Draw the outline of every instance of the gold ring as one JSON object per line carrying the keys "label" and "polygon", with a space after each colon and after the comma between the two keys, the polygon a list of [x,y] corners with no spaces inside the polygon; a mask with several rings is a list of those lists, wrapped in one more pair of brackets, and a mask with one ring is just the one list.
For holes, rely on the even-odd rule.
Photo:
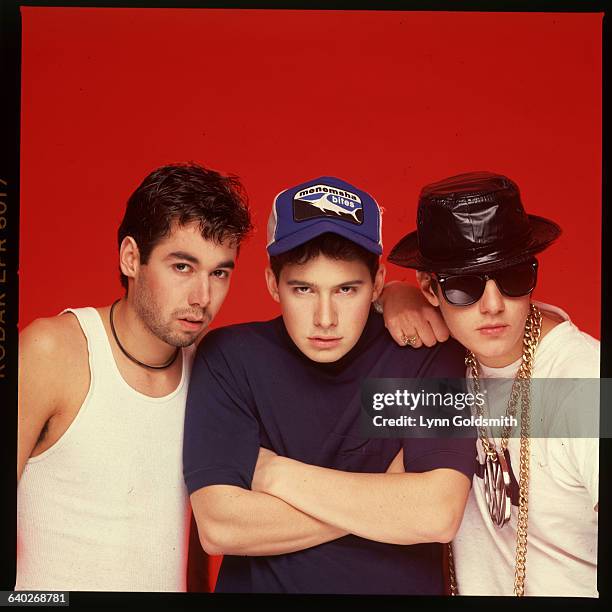
{"label": "gold ring", "polygon": [[418,340],[418,335],[414,335],[410,337],[409,337],[404,333],[402,331],[401,341],[404,346],[408,344],[414,345]]}

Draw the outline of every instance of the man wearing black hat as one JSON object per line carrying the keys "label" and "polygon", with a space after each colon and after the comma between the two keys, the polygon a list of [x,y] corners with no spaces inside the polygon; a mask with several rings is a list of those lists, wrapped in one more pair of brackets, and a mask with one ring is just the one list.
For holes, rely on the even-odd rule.
{"label": "man wearing black hat", "polygon": [[366,378],[462,377],[462,347],[454,341],[409,355],[390,339],[379,316],[370,310],[384,283],[384,268],[379,263],[382,247],[380,207],[368,193],[337,178],[326,175],[283,191],[275,199],[268,227],[270,266],[265,272],[269,293],[280,305],[283,316],[269,321],[230,326],[210,332],[200,344],[193,368],[185,418],[184,473],[203,546],[210,554],[225,554],[215,591],[350,594],[444,594],[441,543],[452,539],[460,523],[474,468],[474,438],[423,439],[375,438],[360,435],[361,383]]}
{"label": "man wearing black hat", "polygon": [[[538,263],[534,255],[549,246],[560,234],[560,228],[552,221],[525,213],[517,185],[507,177],[486,172],[470,172],[427,185],[421,192],[417,216],[417,230],[404,237],[393,249],[388,260],[403,267],[416,268],[419,288],[431,306],[439,310],[452,336],[466,347],[467,374],[476,391],[496,378],[501,387],[487,399],[489,415],[517,415],[520,425],[513,432],[509,427],[495,437],[489,429],[479,428],[478,464],[462,525],[452,545],[450,560],[457,566],[452,588],[466,595],[529,595],[597,597],[598,401],[588,381],[550,381],[521,385],[521,379],[595,379],[599,377],[599,342],[575,327],[562,309],[530,300],[537,281]],[[398,334],[398,313],[406,302],[406,287],[398,283],[384,290],[382,302],[388,326]],[[410,344],[419,346],[418,331],[410,327],[399,332]],[[430,329],[427,344],[432,344]]]}

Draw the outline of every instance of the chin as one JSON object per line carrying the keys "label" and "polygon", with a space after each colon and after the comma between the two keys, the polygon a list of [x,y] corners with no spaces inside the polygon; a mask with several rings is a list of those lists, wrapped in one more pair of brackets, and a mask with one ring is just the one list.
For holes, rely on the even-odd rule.
{"label": "chin", "polygon": [[164,337],[163,341],[172,346],[176,348],[184,348],[189,346],[193,344],[198,338],[198,334],[193,335],[191,334],[186,335],[180,334],[175,334],[175,335]]}
{"label": "chin", "polygon": [[338,355],[338,356],[327,353],[322,353],[324,354],[306,355],[313,361],[319,363],[332,363],[340,359],[344,355]]}
{"label": "chin", "polygon": [[337,349],[335,350],[326,350],[314,351],[311,349],[305,350],[301,349],[304,355],[314,362],[319,363],[332,363],[339,360],[345,355],[347,351]]}
{"label": "chin", "polygon": [[511,364],[520,357],[520,353],[515,355],[510,347],[504,346],[494,348],[488,347],[483,350],[472,350],[479,362],[480,362],[491,367],[504,367]]}

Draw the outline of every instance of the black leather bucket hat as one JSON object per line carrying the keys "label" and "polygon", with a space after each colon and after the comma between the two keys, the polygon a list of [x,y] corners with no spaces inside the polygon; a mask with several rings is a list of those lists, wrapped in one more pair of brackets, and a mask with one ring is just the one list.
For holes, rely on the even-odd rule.
{"label": "black leather bucket hat", "polygon": [[503,268],[528,259],[551,244],[561,233],[560,227],[552,221],[538,216],[525,214],[518,186],[506,176],[484,171],[456,175],[428,185],[423,188],[419,197],[417,216],[417,230],[408,234],[394,246],[388,258],[390,262],[405,267],[445,274],[461,274],[490,271]]}

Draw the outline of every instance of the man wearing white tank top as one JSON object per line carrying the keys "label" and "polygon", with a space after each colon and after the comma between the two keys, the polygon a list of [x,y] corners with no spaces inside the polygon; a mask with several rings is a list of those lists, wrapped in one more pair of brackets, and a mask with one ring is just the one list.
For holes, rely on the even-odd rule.
{"label": "man wearing white tank top", "polygon": [[193,346],[205,332],[227,295],[239,245],[252,227],[243,187],[235,176],[225,176],[196,164],[176,164],[159,168],[148,175],[131,196],[118,232],[119,264],[125,296],[106,307],[67,309],[58,316],[36,320],[21,332],[19,349],[18,538],[16,590],[133,591],[185,591],[189,508],[182,472],[182,447],[185,401]]}
{"label": "man wearing white tank top", "polygon": [[[420,291],[397,282],[386,286],[380,301],[388,328],[398,343],[417,347],[445,340],[449,333],[466,347],[467,376],[473,389],[497,377],[507,392],[487,399],[488,416],[499,417],[515,412],[519,422],[516,432],[495,437],[486,428],[480,429],[477,445],[477,468],[464,516],[449,556],[451,592],[466,595],[523,595],[597,597],[598,447],[599,408],[597,391],[588,380],[538,382],[530,385],[531,393],[514,402],[509,391],[520,379],[599,379],[599,342],[578,329],[561,309],[531,300],[530,295],[536,284],[538,265],[534,255],[550,245],[560,234],[560,228],[550,220],[525,213],[517,185],[506,176],[474,171],[424,186],[419,199],[417,230],[404,237],[393,249],[388,260],[401,266],[416,269]],[[525,414],[530,410],[532,436],[521,428]]]}

